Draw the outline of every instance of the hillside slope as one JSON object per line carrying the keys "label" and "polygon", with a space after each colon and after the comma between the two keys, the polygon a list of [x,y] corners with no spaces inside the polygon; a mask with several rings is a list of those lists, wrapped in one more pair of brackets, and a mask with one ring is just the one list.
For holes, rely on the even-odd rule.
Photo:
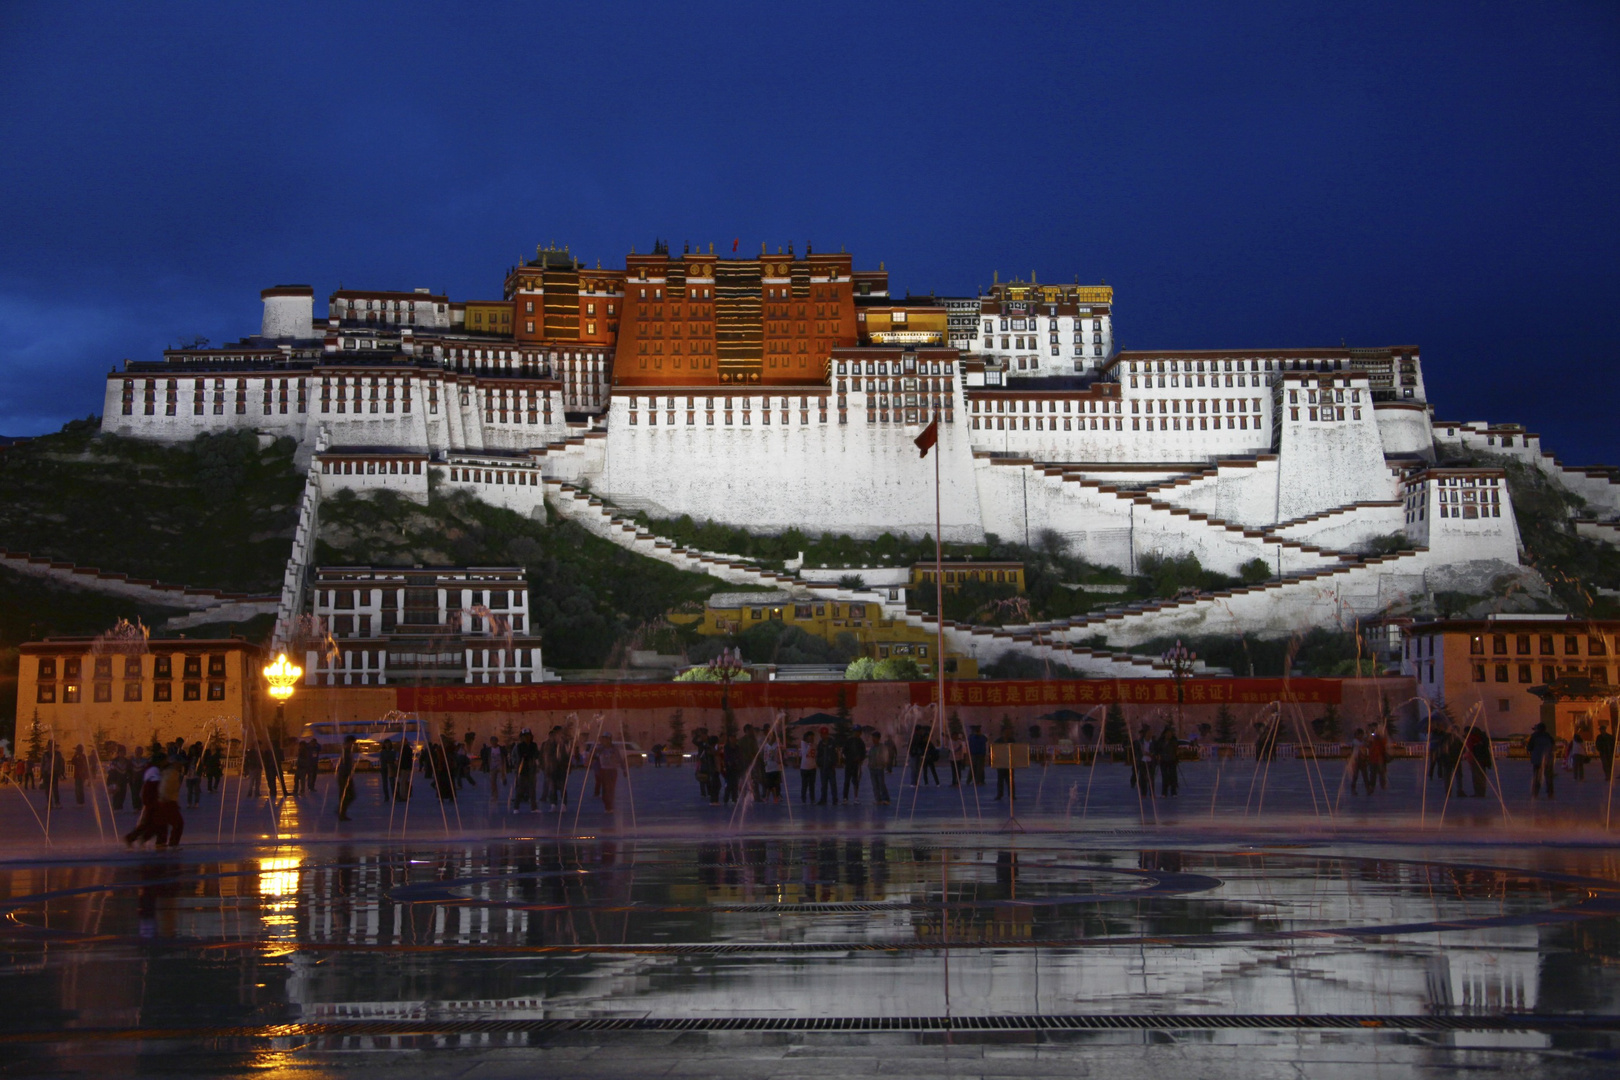
{"label": "hillside slope", "polygon": [[134,576],[234,592],[267,593],[278,591],[289,550],[301,477],[293,465],[291,439],[262,449],[251,432],[202,437],[173,447],[100,435],[92,421],[76,421],[53,433],[0,451],[0,546]]}
{"label": "hillside slope", "polygon": [[385,491],[361,498],[346,490],[322,502],[316,565],[520,565],[526,568],[531,590],[531,626],[542,638],[545,664],[552,668],[597,668],[619,661],[627,649],[669,631],[662,617],[667,610],[728,587],[718,579],[679,570],[616,546],[567,521],[546,523],[486,504],[464,493],[433,494],[426,507]]}

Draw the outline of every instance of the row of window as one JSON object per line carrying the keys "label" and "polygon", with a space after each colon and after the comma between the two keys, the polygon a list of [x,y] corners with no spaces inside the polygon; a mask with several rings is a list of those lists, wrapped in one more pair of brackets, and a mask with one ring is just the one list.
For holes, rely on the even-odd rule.
{"label": "row of window", "polygon": [[[59,666],[57,657],[39,657],[36,676],[40,683],[54,681],[59,677],[66,681],[77,681],[83,677],[85,667],[81,657],[63,657]],[[137,655],[123,657],[103,656],[92,657],[91,675],[97,679],[112,679],[116,660],[121,660],[122,676],[126,679],[139,679],[143,677],[143,658]],[[197,654],[183,656],[182,677],[190,679],[203,678],[204,655]],[[173,657],[168,655],[153,655],[153,678],[158,679],[170,679],[174,677]],[[226,677],[226,657],[222,654],[210,654],[206,657],[208,678],[222,678]]]}
{"label": "row of window", "polygon": [[[996,416],[994,420],[994,430],[1018,430],[1019,417],[1008,417]],[[1058,431],[1058,419],[1036,416],[1033,431]],[[1100,420],[1100,430],[1123,430],[1122,419],[1112,419],[1110,428],[1110,418],[1105,417]],[[985,416],[981,425],[981,417],[973,417],[971,425],[972,430],[991,430],[991,417]],[[1022,430],[1031,430],[1031,418],[1025,415],[1022,419]],[[1074,420],[1079,426],[1077,430],[1086,430],[1087,418],[1082,417]],[[1090,417],[1090,430],[1099,430],[1099,418]],[[1064,431],[1072,430],[1070,418],[1064,416],[1062,423]],[[1133,430],[1137,428],[1138,421],[1133,420]],[[1176,423],[1179,431],[1180,425],[1179,418]]]}
{"label": "row of window", "polygon": [[[97,681],[92,683],[92,701],[96,703],[111,703],[114,699],[112,681]],[[81,702],[82,685],[74,682],[60,683],[61,704],[77,704]],[[58,684],[42,682],[37,685],[36,702],[40,704],[55,704],[58,698]],[[122,701],[127,702],[139,702],[143,700],[143,685],[140,681],[128,680],[123,683]],[[203,701],[203,683],[185,680],[182,684],[182,701]],[[173,682],[157,681],[153,684],[152,701],[167,702],[173,700]],[[206,701],[224,701],[226,696],[224,681],[211,681],[206,683]]]}
{"label": "row of window", "polygon": [[323,459],[321,465],[322,474],[361,475],[422,475],[422,462],[418,460],[401,461],[397,460],[378,461],[374,460],[339,460]]}
{"label": "row of window", "polygon": [[[891,361],[883,360],[868,360],[864,362],[864,375],[912,374],[933,375],[954,374],[954,366],[951,362],[908,357],[903,361],[899,360]],[[835,370],[838,375],[862,375],[862,362],[858,360],[850,361],[841,359],[836,362]]]}
{"label": "row of window", "polygon": [[[999,320],[1001,332],[1030,330],[1035,331],[1039,329],[1039,320],[1033,316],[1027,319],[1018,317],[1010,318],[1004,317]],[[1057,317],[1049,317],[1046,328],[1053,334],[1059,331],[1059,325]],[[996,330],[995,322],[990,319],[984,319],[983,332],[988,336]],[[1091,318],[1092,331],[1101,331],[1103,327],[1102,318]],[[1083,329],[1084,319],[1077,317],[1074,328],[1078,331]]]}
{"label": "row of window", "polygon": [[[1346,409],[1342,407],[1336,408],[1326,407],[1319,409],[1313,406],[1307,409],[1309,422],[1325,422],[1344,421],[1346,417]],[[1299,422],[1301,409],[1296,406],[1289,406],[1289,420]],[[1350,411],[1350,419],[1359,421],[1362,417],[1362,409],[1354,406]]]}
{"label": "row of window", "polygon": [[[1598,685],[1608,685],[1608,668],[1603,665],[1595,665],[1588,668],[1564,667],[1564,675],[1576,677],[1585,676]],[[1516,665],[1517,682],[1523,684],[1534,683],[1532,663],[1520,663]],[[1498,683],[1510,682],[1510,664],[1492,664],[1494,681]],[[1540,682],[1544,684],[1551,683],[1558,677],[1558,670],[1554,665],[1544,664],[1541,668]],[[1477,683],[1487,682],[1487,664],[1477,663],[1472,666],[1472,680]]]}
{"label": "row of window", "polygon": [[[1017,412],[1030,413],[1032,401],[1035,413],[1058,413],[1058,399],[1014,399],[974,397],[969,400],[970,412]],[[1062,399],[1062,413],[1070,413],[1071,400],[1077,407],[1072,411],[1082,413],[1120,413],[1122,408],[1120,401]]]}
{"label": "row of window", "polygon": [[[1160,414],[1171,413],[1222,413],[1222,401],[1224,400],[1226,413],[1261,412],[1261,399],[1188,399],[1168,398],[1157,400],[1157,410]],[[1154,413],[1154,400],[1147,400],[1143,412]],[[1138,401],[1132,400],[1132,413],[1138,412]],[[1184,400],[1186,408],[1182,408]]]}
{"label": "row of window", "polygon": [[[817,416],[820,423],[828,423],[827,403],[825,398],[817,398],[818,406]],[[759,410],[762,425],[769,426],[772,422],[772,413],[768,403]],[[810,412],[807,406],[801,404],[799,412],[799,424],[810,424]],[[648,425],[656,426],[659,422],[657,409],[649,408],[646,415]],[[689,408],[685,413],[685,423],[689,426],[697,424],[696,411]],[[745,407],[741,413],[741,424],[751,425],[753,412]],[[631,425],[637,425],[641,414],[632,406],[627,418]],[[784,406],[779,413],[781,425],[790,424],[790,410]],[[715,410],[705,410],[706,426],[715,426]],[[724,412],[724,424],[730,427],[734,422],[734,412],[728,408]],[[666,425],[675,425],[677,411],[666,410]],[[840,423],[847,422],[846,413],[840,409]]]}
{"label": "row of window", "polygon": [[[385,603],[395,607],[405,598],[401,589],[339,589],[321,588],[316,591],[317,609],[353,610],[359,607],[379,607]],[[456,604],[465,604],[469,607],[483,606],[503,611],[511,607],[522,608],[525,594],[522,590],[493,589],[489,590],[451,588],[443,591],[436,589],[429,590],[429,599],[436,611],[441,603],[450,602],[452,594]]]}
{"label": "row of window", "polygon": [[[1554,655],[1558,637],[1562,636],[1563,656],[1581,656],[1581,635],[1525,634],[1512,635],[1515,654],[1520,655],[1530,655],[1533,641],[1538,647],[1539,655],[1548,656]],[[1586,639],[1587,656],[1607,656],[1607,646],[1603,637],[1589,635]],[[1510,635],[1503,634],[1490,635],[1491,653],[1495,655],[1508,655],[1508,643]],[[1485,655],[1486,635],[1475,634],[1470,637],[1470,653],[1474,655]]]}
{"label": "row of window", "polygon": [[457,468],[450,469],[450,478],[452,482],[539,487],[543,483],[540,473],[527,470],[504,470]]}
{"label": "row of window", "polygon": [[[1195,387],[1194,378],[1198,387],[1205,387],[1207,378],[1209,387],[1219,386],[1221,376],[1213,374],[1185,375],[1170,374],[1168,378],[1168,388],[1181,388],[1181,378],[1186,378],[1185,388]],[[1267,384],[1263,380],[1269,381],[1269,377],[1258,375],[1246,375],[1241,373],[1236,375],[1228,374],[1224,376],[1226,387],[1234,387],[1234,377],[1236,387],[1252,386],[1257,387]],[[1140,388],[1146,389],[1159,388],[1166,388],[1166,376],[1160,374],[1155,385],[1154,376],[1141,376]],[[1138,376],[1130,376],[1130,387],[1139,388]]]}
{"label": "row of window", "polygon": [[[355,615],[338,614],[329,616],[332,636],[336,638],[373,637],[373,616],[369,614]],[[488,620],[487,629],[494,633],[524,633],[526,615],[514,613],[509,615],[492,615]],[[395,633],[400,627],[399,611],[391,609],[382,611],[375,625],[383,635]],[[486,618],[475,615],[468,618],[466,634],[483,634],[486,629]],[[432,622],[416,617],[405,624],[419,633],[422,627],[443,625],[436,618]],[[409,612],[413,617],[428,613]]]}

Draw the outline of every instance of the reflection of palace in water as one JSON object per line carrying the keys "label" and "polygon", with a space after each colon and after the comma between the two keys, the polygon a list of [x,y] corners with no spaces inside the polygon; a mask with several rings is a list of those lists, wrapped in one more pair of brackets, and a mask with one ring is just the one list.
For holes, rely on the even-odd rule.
{"label": "reflection of palace in water", "polygon": [[[1302,856],[1251,860],[1169,853],[1107,853],[1077,857],[1047,850],[951,849],[949,927],[941,900],[941,850],[862,839],[700,844],[687,859],[659,849],[556,845],[486,854],[469,850],[418,862],[381,861],[348,869],[314,866],[302,870],[295,937],[313,944],[392,944],[391,975],[357,982],[320,951],[289,956],[288,998],[306,1017],[464,1015],[510,1019],[612,1015],[929,1015],[944,1011],[943,943],[950,941],[951,1002],[958,1013],[1157,1011],[1165,1006],[1216,1012],[1414,1013],[1535,1009],[1542,930],[1532,924],[1377,936],[1375,929],[1544,909],[1566,901],[1527,879],[1401,863]],[[1221,882],[1194,894],[1086,902],[1086,895],[1128,893],[1148,882],[1138,871],[1205,873]],[[446,945],[515,950],[494,970],[451,979],[429,974]],[[462,882],[400,901],[421,880]],[[1373,928],[1356,934],[1288,935],[1336,927]]]}
{"label": "reflection of palace in water", "polygon": [[11,986],[87,1024],[153,1024],[204,984],[219,1015],[280,1019],[538,1019],[625,1016],[942,1016],[949,942],[950,1009],[957,1015],[1165,1012],[1386,1015],[1597,1010],[1617,996],[1604,969],[1620,952],[1612,923],[1540,918],[1585,894],[1533,874],[1296,852],[1067,851],[1036,840],[1016,848],[858,838],[794,838],[670,846],[649,842],[510,843],[420,850],[340,849],[331,860],[286,849],[252,859],[183,869],[159,862],[15,871],[3,880],[12,898],[51,893],[53,901],[19,907],[14,921],[85,937],[34,969],[19,952]]}

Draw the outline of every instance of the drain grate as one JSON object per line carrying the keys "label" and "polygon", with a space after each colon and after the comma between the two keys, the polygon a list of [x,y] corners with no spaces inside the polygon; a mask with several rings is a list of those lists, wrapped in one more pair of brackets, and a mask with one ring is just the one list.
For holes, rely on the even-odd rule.
{"label": "drain grate", "polygon": [[1012,1015],[880,1017],[627,1017],[488,1020],[364,1020],[233,1027],[178,1028],[96,1028],[0,1033],[0,1044],[88,1040],[132,1041],[222,1039],[404,1037],[479,1035],[544,1035],[578,1033],[786,1032],[819,1033],[1045,1032],[1130,1030],[1141,1031],[1259,1030],[1383,1030],[1401,1032],[1575,1032],[1620,1034],[1620,1016],[1517,1014],[1454,1015],[1106,1014],[1056,1015]]}

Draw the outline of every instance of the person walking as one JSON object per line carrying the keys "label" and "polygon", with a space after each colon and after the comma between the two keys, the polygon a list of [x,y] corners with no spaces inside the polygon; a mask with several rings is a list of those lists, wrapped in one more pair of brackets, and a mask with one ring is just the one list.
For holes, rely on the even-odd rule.
{"label": "person walking", "polygon": [[762,798],[779,803],[783,797],[783,752],[774,729],[769,730],[760,751],[760,755],[763,778]]}
{"label": "person walking", "polygon": [[1161,788],[1160,795],[1166,797],[1179,795],[1179,757],[1180,741],[1171,723],[1167,721],[1157,741],[1154,754],[1160,775]]}
{"label": "person walking", "polygon": [[110,805],[114,811],[122,810],[130,789],[129,760],[121,743],[116,748],[115,753],[107,768],[107,781]]}
{"label": "person walking", "polygon": [[798,763],[800,775],[800,800],[802,804],[808,804],[814,801],[816,793],[816,756],[814,735],[807,731],[797,745]]}
{"label": "person walking", "polygon": [[1548,799],[1554,799],[1556,741],[1547,730],[1544,722],[1537,722],[1525,744],[1531,762],[1532,798],[1539,798],[1541,785],[1545,783]]}
{"label": "person walking", "polygon": [[891,798],[887,781],[888,773],[894,762],[894,747],[892,742],[885,742],[881,733],[874,731],[870,735],[871,745],[866,761],[873,799],[876,804],[882,806],[890,806]]}
{"label": "person walking", "polygon": [[615,744],[612,734],[603,732],[593,755],[593,764],[604,810],[610,813],[614,812],[617,781],[620,773],[626,769],[625,759]]}
{"label": "person walking", "polygon": [[71,760],[71,768],[75,791],[76,805],[85,805],[85,783],[89,779],[90,767],[83,745],[77,744]]}
{"label": "person walking", "polygon": [[967,741],[970,769],[973,785],[982,787],[985,783],[985,772],[989,749],[989,740],[983,733],[980,725],[972,725]]}
{"label": "person walking", "polygon": [[1356,794],[1358,781],[1362,783],[1366,794],[1372,794],[1372,784],[1368,771],[1367,752],[1363,729],[1355,728],[1352,735],[1346,768],[1350,779],[1350,794]]}
{"label": "person walking", "polygon": [[937,766],[941,753],[940,745],[931,739],[928,739],[924,753],[923,762],[923,775],[925,779],[931,778],[929,782],[935,786],[939,786],[941,782]]}
{"label": "person walking", "polygon": [[1132,784],[1137,790],[1139,797],[1149,799],[1153,797],[1152,771],[1153,767],[1153,743],[1148,726],[1144,724],[1139,727],[1138,737],[1129,744],[1128,763],[1132,773]]}
{"label": "person walking", "polygon": [[1011,748],[1015,741],[1012,731],[1004,728],[996,743],[1007,747],[1007,767],[996,767],[997,783],[995,800],[1000,801],[1005,794],[1010,803],[1016,799],[1014,771],[1012,767]]}
{"label": "person walking", "polygon": [[201,802],[202,780],[202,765],[204,753],[202,743],[196,742],[186,754],[184,771],[185,775],[186,803],[187,808],[199,807]]}
{"label": "person walking", "polygon": [[571,758],[570,749],[566,743],[564,727],[556,725],[551,734],[555,738],[554,750],[550,766],[550,780],[554,802],[557,812],[561,813],[566,808],[568,792],[568,774],[571,767]]}
{"label": "person walking", "polygon": [[66,774],[66,768],[64,758],[53,740],[46,745],[42,770],[46,785],[46,797],[52,807],[61,807],[60,785]]}
{"label": "person walking", "polygon": [[1608,723],[1603,723],[1600,727],[1599,732],[1594,741],[1594,748],[1598,757],[1603,773],[1605,782],[1609,782],[1612,778],[1613,765],[1615,749],[1615,736]]}
{"label": "person walking", "polygon": [[518,743],[514,750],[516,773],[511,809],[515,814],[526,801],[532,812],[538,812],[539,808],[536,798],[536,785],[540,764],[540,748],[535,744],[532,731],[526,727],[520,731]]}
{"label": "person walking", "polygon": [[1573,731],[1566,753],[1566,766],[1572,773],[1572,781],[1577,782],[1584,781],[1584,770],[1586,761],[1585,744],[1579,727]]}
{"label": "person walking", "polygon": [[156,847],[178,847],[184,831],[185,823],[179,802],[181,784],[189,763],[183,755],[169,755],[162,769],[158,786],[156,813],[157,823]]}
{"label": "person walking", "polygon": [[835,807],[838,803],[837,774],[839,755],[838,748],[829,731],[823,727],[816,748],[816,757],[817,771],[820,778],[820,797],[817,805],[826,805],[830,794]]}
{"label": "person walking", "polygon": [[394,797],[394,785],[398,760],[398,749],[395,740],[389,738],[382,741],[378,752],[379,794],[382,801],[391,801]]}
{"label": "person walking", "polygon": [[1387,771],[1389,756],[1389,743],[1384,731],[1374,726],[1367,740],[1367,755],[1369,782],[1374,783],[1382,790],[1387,790]]}
{"label": "person walking", "polygon": [[395,801],[408,801],[411,794],[413,765],[415,755],[413,746],[408,737],[402,735],[393,794]]}
{"label": "person walking", "polygon": [[203,757],[202,769],[206,784],[206,792],[213,793],[219,789],[223,779],[224,771],[223,755],[222,750],[217,742],[211,742]]}
{"label": "person walking", "polygon": [[152,757],[143,771],[139,795],[140,815],[131,831],[124,836],[126,846],[133,847],[158,836],[158,799],[165,756],[159,750]]}
{"label": "person walking", "polygon": [[483,770],[489,778],[491,802],[499,802],[506,778],[506,766],[505,751],[497,736],[492,735],[489,741],[480,750]]}
{"label": "person walking", "polygon": [[861,783],[861,776],[866,757],[866,746],[859,733],[852,730],[842,743],[844,771],[843,798],[845,802],[860,803],[859,795]]}
{"label": "person walking", "polygon": [[244,748],[241,777],[249,784],[247,793],[248,797],[255,797],[259,794],[261,785],[261,769],[259,752],[256,746],[249,744]]}

